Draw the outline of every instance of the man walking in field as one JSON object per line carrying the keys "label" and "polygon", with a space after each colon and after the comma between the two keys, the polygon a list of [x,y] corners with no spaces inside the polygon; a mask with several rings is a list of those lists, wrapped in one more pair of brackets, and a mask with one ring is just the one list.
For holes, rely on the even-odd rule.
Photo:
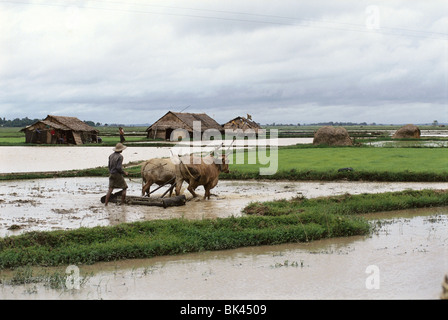
{"label": "man walking in field", "polygon": [[117,143],[116,147],[113,149],[114,153],[109,156],[109,160],[108,165],[110,175],[109,178],[109,188],[106,197],[105,202],[105,206],[107,206],[111,195],[114,188],[122,189],[121,200],[121,204],[125,204],[126,196],[126,191],[128,187],[124,179],[123,174],[127,176],[129,172],[125,172],[122,167],[123,159],[122,151],[128,148],[121,143]]}
{"label": "man walking in field", "polygon": [[122,127],[119,127],[120,142],[123,143],[125,142],[125,138],[124,135],[125,135],[124,131]]}

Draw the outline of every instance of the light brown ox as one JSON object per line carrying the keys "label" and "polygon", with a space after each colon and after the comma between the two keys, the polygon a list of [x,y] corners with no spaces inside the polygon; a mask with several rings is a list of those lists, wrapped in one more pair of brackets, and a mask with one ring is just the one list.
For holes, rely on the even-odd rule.
{"label": "light brown ox", "polygon": [[[168,183],[173,178],[172,186],[175,182],[175,166],[173,162],[169,159],[150,159],[143,164],[141,168],[141,174],[143,182],[142,187],[142,197],[146,194],[150,197],[150,187],[155,183],[161,186]],[[171,188],[169,196],[171,196],[173,188],[172,190]]]}
{"label": "light brown ox", "polygon": [[184,156],[180,158],[179,157],[180,163],[176,165],[176,195],[179,195],[183,181],[187,181],[188,185],[187,189],[194,197],[198,197],[195,191],[198,186],[203,185],[205,190],[204,199],[210,199],[210,190],[217,185],[220,172],[229,173],[228,160],[224,154],[221,159],[210,156],[202,157]]}

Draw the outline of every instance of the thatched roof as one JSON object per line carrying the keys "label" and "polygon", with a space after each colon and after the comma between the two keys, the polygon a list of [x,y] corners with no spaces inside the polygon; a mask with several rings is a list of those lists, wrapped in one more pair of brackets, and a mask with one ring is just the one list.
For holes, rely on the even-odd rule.
{"label": "thatched roof", "polygon": [[[174,129],[181,128],[185,129],[189,131],[193,131],[193,122],[198,120],[201,124],[201,131],[209,129],[216,129],[220,131],[223,130],[222,126],[209,116],[204,113],[187,113],[175,112],[169,111],[163,116],[146,129],[147,132],[154,128],[161,129]],[[180,121],[174,121],[169,119],[169,115],[172,115]]]}
{"label": "thatched roof", "polygon": [[222,126],[226,128],[239,129],[249,129],[247,128],[254,129],[260,129],[261,127],[259,124],[245,117],[239,116],[223,124],[225,125]]}
{"label": "thatched roof", "polygon": [[76,131],[98,131],[98,130],[88,125],[84,122],[75,117],[71,117],[59,116],[48,115],[46,119],[44,120],[51,120],[53,124],[57,123],[61,124],[71,130]]}
{"label": "thatched roof", "polygon": [[99,131],[92,127],[75,117],[57,116],[52,115],[48,115],[44,120],[37,121],[37,122],[21,130],[23,131],[29,128],[32,129],[36,124],[41,123],[58,130],[74,131],[81,132],[94,132],[98,133]]}

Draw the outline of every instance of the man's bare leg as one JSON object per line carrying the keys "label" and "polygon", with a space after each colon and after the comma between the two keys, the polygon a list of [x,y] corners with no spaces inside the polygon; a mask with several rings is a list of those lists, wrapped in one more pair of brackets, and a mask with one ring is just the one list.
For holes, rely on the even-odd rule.
{"label": "man's bare leg", "polygon": [[106,195],[105,202],[105,206],[107,206],[109,201],[109,199],[112,193],[113,189],[114,188],[109,188],[107,193]]}
{"label": "man's bare leg", "polygon": [[126,190],[128,189],[123,189],[122,192],[121,203],[122,205],[125,204],[126,198]]}

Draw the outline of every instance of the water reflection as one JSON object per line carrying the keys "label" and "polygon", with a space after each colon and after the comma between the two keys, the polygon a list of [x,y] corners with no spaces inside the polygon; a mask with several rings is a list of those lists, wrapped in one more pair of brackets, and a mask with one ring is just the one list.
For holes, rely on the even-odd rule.
{"label": "water reflection", "polygon": [[430,147],[447,147],[448,145],[448,141],[427,141],[423,140],[419,141],[413,140],[411,141],[380,141],[368,142],[364,143],[365,145],[377,147]]}

